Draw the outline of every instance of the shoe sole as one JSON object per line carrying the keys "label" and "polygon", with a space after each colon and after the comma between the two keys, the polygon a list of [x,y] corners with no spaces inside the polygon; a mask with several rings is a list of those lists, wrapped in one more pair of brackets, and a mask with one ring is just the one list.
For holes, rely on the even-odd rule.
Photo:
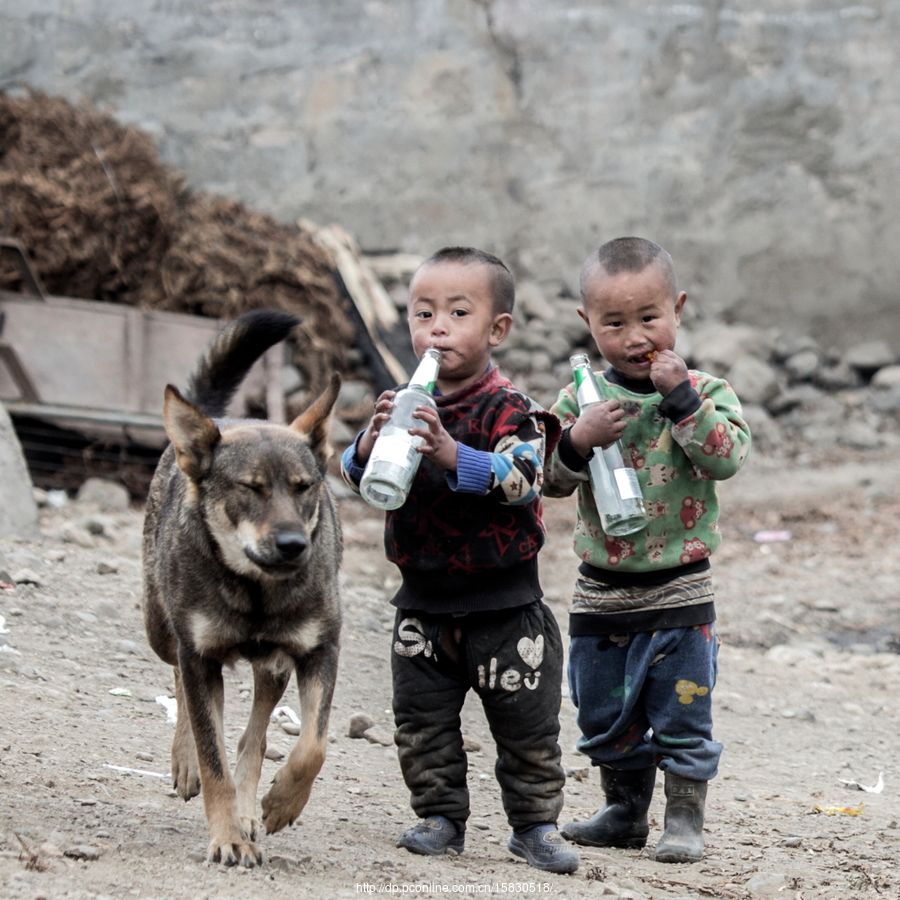
{"label": "shoe sole", "polygon": [[508,850],[514,855],[524,859],[531,866],[543,871],[548,871],[557,874],[570,874],[577,870],[579,863],[577,857],[574,861],[561,866],[543,865],[534,858],[525,845],[514,837],[511,837],[508,843]]}
{"label": "shoe sole", "polygon": [[600,848],[610,847],[620,849],[638,849],[643,848],[647,842],[647,837],[618,840],[593,841],[565,829],[559,829],[562,836],[568,840],[581,846]]}

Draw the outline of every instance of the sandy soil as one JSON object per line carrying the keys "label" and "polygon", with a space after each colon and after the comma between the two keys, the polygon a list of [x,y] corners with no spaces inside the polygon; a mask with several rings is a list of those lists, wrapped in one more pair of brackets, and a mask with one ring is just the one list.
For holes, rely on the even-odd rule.
{"label": "sandy soil", "polygon": [[[465,733],[482,748],[469,754],[473,812],[465,854],[457,859],[415,857],[393,846],[397,834],[413,821],[393,746],[347,736],[350,717],[361,711],[376,721],[374,736],[390,744],[389,597],[398,580],[382,556],[380,517],[356,500],[341,503],[347,549],[342,591],[346,613],[340,678],[332,716],[330,753],[301,822],[263,841],[267,865],[250,871],[205,865],[206,827],[200,800],[185,804],[174,796],[167,778],[172,727],[156,697],[172,693],[172,674],[147,648],[139,615],[141,511],[108,515],[79,503],[44,511],[41,542],[0,542],[0,567],[12,574],[29,569],[38,583],[0,591],[0,610],[7,631],[0,638],[0,892],[6,900],[49,898],[351,897],[380,891],[436,897],[452,893],[642,898],[830,898],[899,896],[900,732],[900,541],[900,480],[896,460],[878,456],[800,464],[756,457],[725,490],[724,542],[714,562],[722,649],[716,727],[725,748],[721,771],[709,789],[706,858],[696,865],[661,865],[640,851],[582,849],[582,867],[572,876],[543,875],[510,857],[486,724],[476,702],[466,705]],[[569,543],[571,501],[547,502],[550,542],[541,560],[548,601],[562,622],[576,564]],[[574,711],[567,700],[561,711],[564,763],[570,773],[564,820],[589,816],[600,804],[599,779],[575,751]],[[249,710],[249,669],[240,667],[227,675],[226,731],[232,754]],[[286,752],[295,740],[273,721],[269,747]],[[661,834],[662,787],[653,801],[651,843]],[[753,538],[759,531],[791,531],[790,540],[761,544]],[[883,793],[852,791],[842,779],[874,785],[883,772]],[[260,795],[279,763],[266,761]],[[849,808],[861,814],[816,812],[833,807]],[[298,710],[293,687],[284,702]]]}

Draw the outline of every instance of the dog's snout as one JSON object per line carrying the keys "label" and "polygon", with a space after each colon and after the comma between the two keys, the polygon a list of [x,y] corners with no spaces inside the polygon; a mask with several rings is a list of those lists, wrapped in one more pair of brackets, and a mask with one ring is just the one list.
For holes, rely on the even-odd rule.
{"label": "dog's snout", "polygon": [[290,561],[295,560],[300,556],[307,547],[308,543],[306,537],[302,534],[294,532],[279,532],[275,537],[275,547],[282,559]]}

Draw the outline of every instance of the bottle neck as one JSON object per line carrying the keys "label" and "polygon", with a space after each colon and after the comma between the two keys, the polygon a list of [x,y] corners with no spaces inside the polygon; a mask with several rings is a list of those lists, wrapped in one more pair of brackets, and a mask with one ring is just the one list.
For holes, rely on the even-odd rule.
{"label": "bottle neck", "polygon": [[589,362],[579,362],[573,366],[573,370],[577,401],[580,409],[591,403],[601,402],[603,398]]}
{"label": "bottle neck", "polygon": [[435,390],[440,366],[440,351],[429,348],[423,356],[409,381],[409,387],[420,387],[433,394]]}

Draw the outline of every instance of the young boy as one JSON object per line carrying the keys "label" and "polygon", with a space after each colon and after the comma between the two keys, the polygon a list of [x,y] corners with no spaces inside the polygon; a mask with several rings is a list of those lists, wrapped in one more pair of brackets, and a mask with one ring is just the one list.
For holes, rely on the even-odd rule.
{"label": "young boy", "polygon": [[[460,713],[469,688],[479,694],[497,749],[496,773],[510,827],[509,851],[541,870],[573,873],[580,860],[555,829],[565,785],[558,742],[563,649],[554,616],[541,601],[536,556],[544,541],[540,492],[545,445],[552,450],[559,436],[559,422],[515,389],[491,364],[491,351],[509,335],[515,291],[511,274],[497,257],[471,248],[444,248],[423,263],[412,278],[408,311],[411,340],[418,358],[431,346],[443,351],[436,391],[437,412],[420,407],[422,426],[409,432],[426,438],[419,450],[424,456],[409,496],[402,508],[386,513],[386,556],[399,567],[403,582],[392,602],[397,607],[392,658],[393,701],[400,766],[420,823],[401,834],[396,845],[421,855],[462,854],[469,807]],[[350,485],[357,488],[377,435],[388,419],[394,390],[379,396],[371,422],[342,457],[342,470]]]}
{"label": "young boy", "polygon": [[[606,803],[590,820],[564,825],[563,836],[587,846],[643,847],[649,835],[648,812],[658,767],[665,773],[666,808],[664,834],[654,850],[657,861],[688,862],[702,858],[704,809],[707,783],[716,773],[722,745],[712,739],[711,694],[716,675],[717,642],[709,557],[719,544],[717,482],[736,474],[747,454],[751,438],[737,398],[725,380],[689,369],[673,349],[687,294],[678,290],[671,256],[656,243],[628,236],[603,245],[585,261],[581,273],[582,308],[578,310],[608,366],[599,382],[606,401],[588,408],[581,417],[572,384],[562,391],[553,409],[563,421],[563,435],[547,466],[546,496],[566,496],[579,489],[574,547],[581,560],[570,613],[569,684],[582,735],[578,747],[599,767]],[[588,481],[588,462],[596,447],[604,447],[621,438],[635,465],[650,520],[646,530],[619,538],[604,534]]]}

